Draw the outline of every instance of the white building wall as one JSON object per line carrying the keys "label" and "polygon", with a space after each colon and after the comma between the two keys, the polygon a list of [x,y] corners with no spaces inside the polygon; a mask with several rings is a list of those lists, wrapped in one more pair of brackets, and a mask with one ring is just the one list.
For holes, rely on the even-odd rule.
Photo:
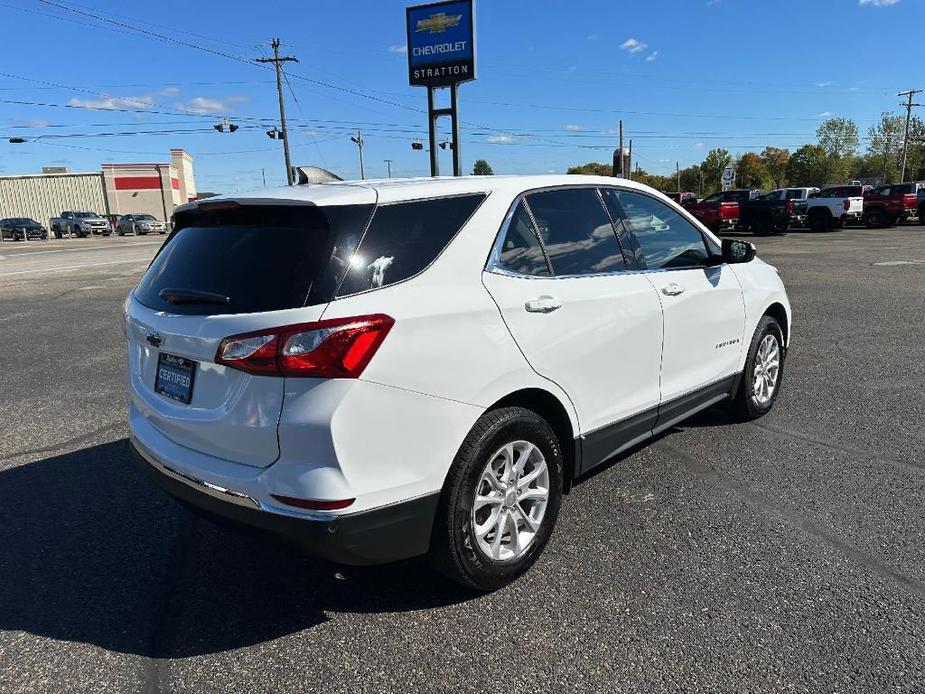
{"label": "white building wall", "polygon": [[103,177],[100,172],[91,173],[42,174],[0,177],[0,218],[15,217],[29,217],[47,227],[50,219],[59,216],[62,211],[69,210],[90,211],[104,215],[108,213]]}

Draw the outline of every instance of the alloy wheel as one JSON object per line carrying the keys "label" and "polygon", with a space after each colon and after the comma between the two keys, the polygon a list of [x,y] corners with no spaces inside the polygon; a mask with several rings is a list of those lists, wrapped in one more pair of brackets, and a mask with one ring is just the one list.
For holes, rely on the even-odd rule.
{"label": "alloy wheel", "polygon": [[496,561],[508,561],[520,558],[531,545],[542,525],[549,498],[550,475],[545,458],[538,446],[524,440],[518,440],[504,445],[491,457],[478,479],[471,516],[472,528],[477,546],[484,555]]}
{"label": "alloy wheel", "polygon": [[753,396],[758,405],[765,406],[772,400],[776,389],[780,371],[780,346],[777,338],[773,333],[769,333],[762,339],[756,354],[753,375]]}

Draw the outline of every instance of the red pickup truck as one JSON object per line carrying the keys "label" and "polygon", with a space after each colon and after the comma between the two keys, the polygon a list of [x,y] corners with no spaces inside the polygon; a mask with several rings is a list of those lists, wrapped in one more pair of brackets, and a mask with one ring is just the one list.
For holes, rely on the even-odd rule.
{"label": "red pickup truck", "polygon": [[740,215],[740,203],[747,202],[757,196],[760,191],[754,190],[742,189],[714,193],[698,203],[685,205],[686,209],[712,231],[717,232],[724,228],[733,227],[737,225]]}
{"label": "red pickup truck", "polygon": [[916,183],[904,183],[884,185],[873,189],[864,194],[863,214],[862,221],[869,228],[887,227],[917,215],[919,202],[918,191],[922,184]]}

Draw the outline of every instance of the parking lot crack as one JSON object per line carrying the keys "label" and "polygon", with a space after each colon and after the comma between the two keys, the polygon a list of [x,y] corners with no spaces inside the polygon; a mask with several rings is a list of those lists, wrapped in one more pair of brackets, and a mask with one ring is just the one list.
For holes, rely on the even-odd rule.
{"label": "parking lot crack", "polygon": [[899,464],[915,468],[921,470],[925,470],[925,464],[914,461],[884,455],[878,452],[854,448],[819,439],[803,433],[759,423],[752,422],[751,426],[773,433],[846,453],[855,457],[867,460],[877,460]]}
{"label": "parking lot crack", "polygon": [[893,567],[864,552],[842,538],[834,535],[818,524],[792,509],[771,500],[748,486],[738,482],[722,472],[698,460],[687,453],[659,440],[653,447],[669,455],[694,473],[725,489],[734,492],[765,512],[776,516],[812,535],[843,554],[848,558],[864,566],[879,575],[901,584],[920,596],[925,597],[925,585],[918,581],[903,574]]}

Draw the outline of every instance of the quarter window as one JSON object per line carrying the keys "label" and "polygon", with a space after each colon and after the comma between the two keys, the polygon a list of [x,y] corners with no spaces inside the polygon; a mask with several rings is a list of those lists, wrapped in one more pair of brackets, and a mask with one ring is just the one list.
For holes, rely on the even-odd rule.
{"label": "quarter window", "polygon": [[554,275],[576,275],[606,273],[625,269],[625,265],[612,223],[603,206],[596,190],[588,188],[575,188],[536,192],[526,197],[539,237],[545,247]]}
{"label": "quarter window", "polygon": [[692,224],[662,202],[645,195],[629,191],[619,190],[615,193],[623,210],[623,220],[629,231],[633,234],[639,245],[648,269],[670,269],[702,266],[708,257],[707,248],[702,235]]}
{"label": "quarter window", "polygon": [[381,205],[377,208],[359,247],[349,260],[347,273],[336,295],[343,296],[396,283],[414,276],[431,264],[449,243],[485,198],[484,193]]}

